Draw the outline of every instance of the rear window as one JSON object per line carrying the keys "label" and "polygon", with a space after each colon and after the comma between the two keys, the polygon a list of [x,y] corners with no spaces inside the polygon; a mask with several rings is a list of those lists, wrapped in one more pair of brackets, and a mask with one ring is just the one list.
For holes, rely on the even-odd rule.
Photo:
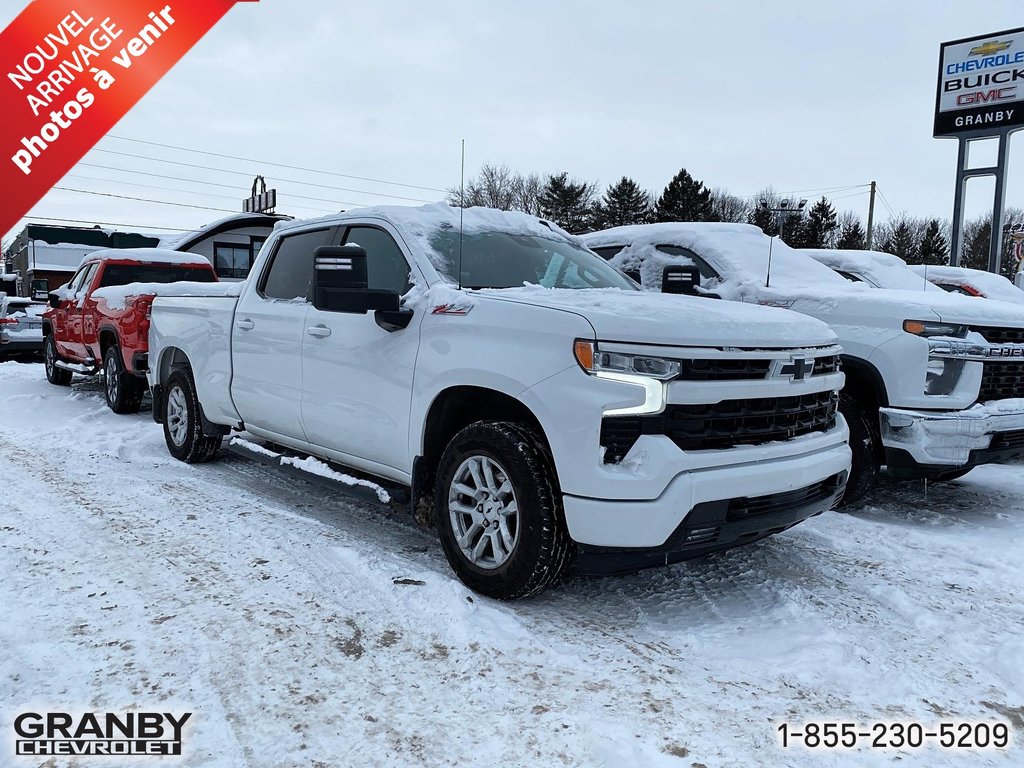
{"label": "rear window", "polygon": [[182,281],[201,282],[216,282],[216,277],[211,268],[198,266],[165,264],[140,265],[120,264],[107,264],[101,279],[99,287],[119,286],[137,282],[148,283],[169,283]]}

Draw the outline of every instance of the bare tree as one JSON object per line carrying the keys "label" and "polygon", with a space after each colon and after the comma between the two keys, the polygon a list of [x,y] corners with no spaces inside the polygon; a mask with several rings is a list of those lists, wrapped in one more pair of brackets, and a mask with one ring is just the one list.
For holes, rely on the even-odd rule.
{"label": "bare tree", "polygon": [[716,221],[736,223],[744,223],[748,221],[751,207],[749,199],[734,195],[724,188],[714,188],[712,192],[712,215]]}

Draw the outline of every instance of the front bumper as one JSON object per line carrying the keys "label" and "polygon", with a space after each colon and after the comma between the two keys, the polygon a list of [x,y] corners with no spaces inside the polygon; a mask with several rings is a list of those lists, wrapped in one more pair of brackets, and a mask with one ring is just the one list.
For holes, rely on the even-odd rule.
{"label": "front bumper", "polygon": [[[776,458],[754,458],[745,462],[678,472],[657,499],[649,500],[594,498],[565,494],[562,500],[570,536],[580,545],[621,549],[653,549],[656,561],[665,562],[666,547],[672,548],[674,534],[687,528],[708,527],[702,516],[713,505],[727,505],[738,498],[752,500],[798,492],[839,476],[843,481],[826,497],[800,500],[794,505],[783,505],[782,512],[795,512],[795,518],[769,524],[766,528],[757,523],[755,531],[735,528],[735,540],[712,542],[709,548],[687,555],[691,557],[754,540],[743,535],[758,531],[768,534],[831,508],[841,493],[850,466],[851,452],[845,441],[847,432],[845,424],[831,433],[816,437],[831,440],[828,444],[805,453]],[[721,512],[721,506],[714,506],[713,515]],[[697,511],[698,518],[689,518]]]}
{"label": "front bumper", "polygon": [[939,474],[946,470],[981,464],[1008,461],[1024,457],[1024,400],[1008,400],[978,405],[962,411],[934,412],[887,408],[880,408],[881,437],[888,467],[904,474],[924,476]]}

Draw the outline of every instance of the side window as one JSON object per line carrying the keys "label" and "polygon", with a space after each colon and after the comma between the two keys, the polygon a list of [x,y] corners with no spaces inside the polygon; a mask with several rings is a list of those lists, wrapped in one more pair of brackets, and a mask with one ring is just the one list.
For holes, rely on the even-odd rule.
{"label": "side window", "polygon": [[68,290],[72,292],[77,292],[80,288],[85,279],[86,275],[90,270],[93,265],[88,265],[81,268],[72,278],[68,283]]}
{"label": "side window", "polygon": [[309,299],[313,270],[314,251],[317,247],[330,244],[333,229],[322,229],[281,237],[267,271],[263,276],[258,290],[265,298],[289,300],[298,298]]}
{"label": "side window", "polygon": [[378,228],[366,226],[353,226],[348,229],[344,244],[355,244],[364,248],[367,254],[367,287],[373,289],[384,289],[403,294],[410,289],[410,270],[402,251],[390,234]]}
{"label": "side window", "polygon": [[698,269],[703,280],[720,279],[720,275],[705,260],[689,249],[681,247],[669,245],[658,245],[656,250],[670,255],[683,257],[691,261]]}
{"label": "side window", "polygon": [[606,260],[610,260],[624,249],[627,246],[621,245],[619,246],[614,246],[596,247],[590,249]]}

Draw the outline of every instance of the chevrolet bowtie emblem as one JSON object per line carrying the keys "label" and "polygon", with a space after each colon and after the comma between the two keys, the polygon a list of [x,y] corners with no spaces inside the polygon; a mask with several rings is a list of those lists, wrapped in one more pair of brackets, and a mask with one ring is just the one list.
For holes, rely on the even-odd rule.
{"label": "chevrolet bowtie emblem", "polygon": [[789,361],[779,360],[774,363],[771,373],[771,378],[789,378],[793,381],[801,381],[813,373],[815,362],[813,359],[809,360],[803,357],[794,357]]}
{"label": "chevrolet bowtie emblem", "polygon": [[972,48],[969,55],[974,56],[988,56],[1006,50],[1012,45],[1012,41],[990,41],[979,46]]}

